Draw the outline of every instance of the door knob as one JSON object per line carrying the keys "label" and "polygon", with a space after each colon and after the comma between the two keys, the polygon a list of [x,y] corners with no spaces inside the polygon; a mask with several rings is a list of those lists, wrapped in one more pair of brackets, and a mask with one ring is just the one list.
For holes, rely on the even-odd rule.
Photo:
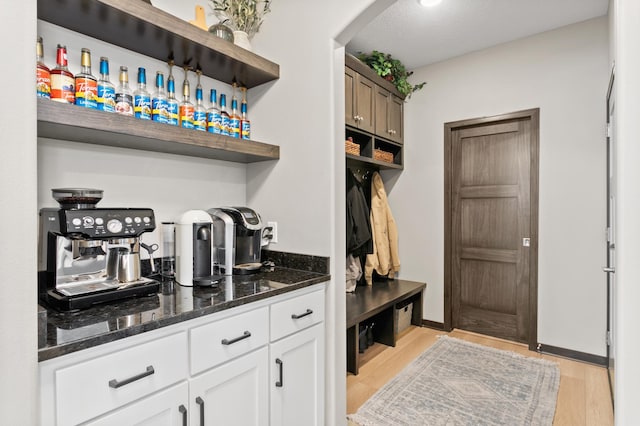
{"label": "door knob", "polygon": [[605,273],[615,273],[615,268],[613,267],[604,267],[602,268]]}

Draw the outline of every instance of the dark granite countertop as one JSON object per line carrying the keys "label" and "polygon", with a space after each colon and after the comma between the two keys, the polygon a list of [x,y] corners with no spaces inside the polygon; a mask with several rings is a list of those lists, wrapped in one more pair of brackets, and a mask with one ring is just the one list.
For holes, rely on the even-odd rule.
{"label": "dark granite countertop", "polygon": [[68,312],[59,312],[51,309],[45,310],[39,307],[39,340],[38,360],[42,361],[142,333],[228,309],[330,280],[328,258],[302,255],[290,255],[279,252],[269,252],[268,256],[263,256],[263,260],[273,260],[280,267],[264,268],[257,274],[224,277],[215,287],[183,287],[172,281],[161,281],[160,291],[154,295],[129,299],[95,306],[85,310]]}

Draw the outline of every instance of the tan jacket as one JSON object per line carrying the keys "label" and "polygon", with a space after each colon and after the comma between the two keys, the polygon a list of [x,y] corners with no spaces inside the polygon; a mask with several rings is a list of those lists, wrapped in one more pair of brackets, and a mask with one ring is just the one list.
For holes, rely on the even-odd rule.
{"label": "tan jacket", "polygon": [[399,271],[400,263],[398,252],[398,234],[396,224],[389,207],[386,193],[382,179],[377,171],[373,173],[371,187],[371,211],[370,216],[373,239],[373,254],[366,255],[365,273],[365,277],[367,284],[371,285],[372,281],[373,269],[379,274],[393,278],[395,272]]}

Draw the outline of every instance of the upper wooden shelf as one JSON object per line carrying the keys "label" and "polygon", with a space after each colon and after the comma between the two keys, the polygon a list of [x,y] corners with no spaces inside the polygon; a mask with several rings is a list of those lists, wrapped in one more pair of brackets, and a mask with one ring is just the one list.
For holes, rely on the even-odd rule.
{"label": "upper wooden shelf", "polygon": [[188,64],[194,67],[199,65],[204,75],[231,84],[234,80],[248,89],[279,78],[279,65],[233,44],[140,0],[38,0],[38,18],[63,27],[165,62],[172,58],[178,67]]}
{"label": "upper wooden shelf", "polygon": [[279,147],[257,141],[245,140],[148,121],[142,121],[136,118],[113,113],[109,113],[43,99],[37,99],[38,136],[42,137],[94,144],[206,158],[243,163],[249,163],[279,159]]}

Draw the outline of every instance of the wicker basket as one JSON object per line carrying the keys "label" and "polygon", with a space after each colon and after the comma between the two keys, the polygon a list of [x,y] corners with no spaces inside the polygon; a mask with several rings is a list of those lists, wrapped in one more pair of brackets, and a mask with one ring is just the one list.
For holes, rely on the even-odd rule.
{"label": "wicker basket", "polygon": [[393,153],[385,151],[378,149],[374,149],[374,159],[377,160],[389,163],[393,163],[394,159],[394,157]]}
{"label": "wicker basket", "polygon": [[348,154],[359,156],[360,154],[360,145],[355,143],[350,138],[345,141],[345,152]]}

